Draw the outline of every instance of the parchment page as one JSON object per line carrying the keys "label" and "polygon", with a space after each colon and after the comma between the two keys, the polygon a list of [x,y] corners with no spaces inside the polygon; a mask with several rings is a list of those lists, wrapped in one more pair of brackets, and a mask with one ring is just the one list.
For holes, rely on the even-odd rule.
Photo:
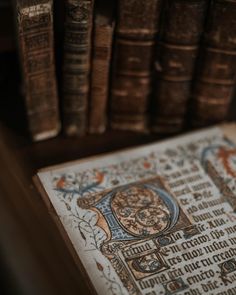
{"label": "parchment page", "polygon": [[[226,295],[236,294],[236,184],[236,146],[224,133],[221,128],[214,128],[164,142],[92,159],[43,170],[38,175],[66,231],[98,294],[131,294],[160,295],[178,294],[191,295],[209,294]],[[231,127],[231,131],[236,133],[236,129]]]}

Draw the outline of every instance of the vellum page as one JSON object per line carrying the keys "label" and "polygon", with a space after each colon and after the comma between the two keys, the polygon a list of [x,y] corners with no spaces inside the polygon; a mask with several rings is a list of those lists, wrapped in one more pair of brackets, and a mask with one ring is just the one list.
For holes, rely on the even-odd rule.
{"label": "vellum page", "polygon": [[98,294],[136,294],[163,295],[176,294],[193,295],[208,294],[227,295],[236,294],[236,188],[236,148],[232,136],[236,136],[236,127],[232,124],[191,134],[161,143],[149,145],[142,147],[45,169],[39,172],[38,176],[88,275],[93,286]]}

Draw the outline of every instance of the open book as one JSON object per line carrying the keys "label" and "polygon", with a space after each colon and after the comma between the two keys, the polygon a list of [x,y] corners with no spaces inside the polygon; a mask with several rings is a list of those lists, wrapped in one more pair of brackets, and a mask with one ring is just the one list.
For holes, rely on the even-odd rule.
{"label": "open book", "polygon": [[236,124],[226,124],[162,142],[74,162],[41,170],[36,177],[36,181],[49,210],[56,221],[76,261],[88,278],[91,288],[98,294],[128,294],[165,295],[176,294],[193,295],[208,294],[227,295],[236,294],[236,146]]}

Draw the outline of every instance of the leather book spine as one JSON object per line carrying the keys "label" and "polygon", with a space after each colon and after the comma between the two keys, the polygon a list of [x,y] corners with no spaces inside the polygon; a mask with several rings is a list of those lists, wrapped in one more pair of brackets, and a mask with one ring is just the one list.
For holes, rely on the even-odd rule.
{"label": "leather book spine", "polygon": [[16,0],[18,38],[18,42],[23,78],[25,102],[28,116],[29,130],[34,141],[44,140],[56,136],[60,130],[60,122],[58,106],[58,98],[56,76],[55,70],[54,49],[53,16],[53,1],[49,0]]}
{"label": "leather book spine", "polygon": [[184,127],[186,114],[190,96],[191,85],[196,61],[198,53],[200,39],[202,35],[208,2],[207,0],[167,0],[164,9],[160,40],[156,55],[155,72],[155,81],[154,94],[152,100],[151,125],[151,131],[158,133],[176,133],[181,131]]}
{"label": "leather book spine", "polygon": [[115,43],[115,50],[113,62],[113,67],[111,93],[111,104],[110,108],[111,126],[114,129],[118,129],[145,132],[147,131],[147,116],[151,91],[151,87],[153,66],[153,59],[155,39],[159,30],[160,15],[162,4],[162,0],[133,0],[129,1],[123,0],[118,0],[118,16]]}
{"label": "leather book spine", "polygon": [[193,126],[200,127],[218,123],[227,119],[228,114],[235,87],[236,69],[236,22],[235,18],[236,12],[236,1],[232,0],[216,0],[211,2],[209,9],[209,15],[203,40],[203,44],[196,73],[196,78],[194,82],[193,88],[191,105],[192,107],[191,113],[192,123]]}
{"label": "leather book spine", "polygon": [[91,66],[90,62],[91,50],[91,42],[93,11],[93,0],[66,0],[65,3],[66,7],[65,14],[65,24],[64,28],[65,32],[64,43],[63,74],[63,128],[66,135],[71,136],[80,136],[86,133],[88,126],[88,99],[90,84],[90,78],[89,80]]}
{"label": "leather book spine", "polygon": [[112,51],[113,40],[114,26],[115,24],[113,14],[114,12],[113,5],[109,5],[104,1],[97,1],[95,9],[95,17],[93,35],[92,65],[91,76],[90,101],[89,124],[89,132],[92,134],[96,134],[102,133],[106,130],[107,122],[108,96],[109,92],[110,76],[110,70]]}

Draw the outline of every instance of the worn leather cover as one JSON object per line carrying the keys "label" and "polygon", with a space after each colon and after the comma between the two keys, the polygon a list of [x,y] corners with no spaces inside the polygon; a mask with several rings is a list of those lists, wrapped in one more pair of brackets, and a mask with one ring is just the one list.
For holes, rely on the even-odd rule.
{"label": "worn leather cover", "polygon": [[18,30],[20,58],[23,76],[25,102],[28,116],[29,128],[32,137],[35,141],[49,138],[57,135],[60,129],[60,124],[58,108],[58,103],[57,86],[55,72],[53,25],[53,1],[49,0],[16,0],[17,22],[17,28]]}
{"label": "worn leather cover", "polygon": [[235,17],[236,13],[236,1],[232,0],[217,0],[215,1],[211,1],[204,37],[204,42],[197,69],[196,78],[193,86],[192,101],[192,124],[195,126],[204,126],[220,122],[226,119],[233,94],[235,81],[236,69],[236,21]]}
{"label": "worn leather cover", "polygon": [[112,0],[108,3],[105,1],[97,1],[95,5],[95,17],[94,26],[92,58],[91,88],[90,91],[90,102],[89,125],[89,133],[102,133],[106,130],[107,120],[108,98],[110,82],[110,73],[112,50],[113,41],[114,25],[115,25],[114,18],[114,5]]}
{"label": "worn leather cover", "polygon": [[89,78],[90,73],[91,39],[92,28],[93,8],[93,0],[81,0],[83,1],[66,0],[65,3],[66,7],[65,26],[64,51],[63,82],[63,118],[64,130],[67,135],[79,136],[86,133],[88,122],[88,96],[90,83]]}
{"label": "worn leather cover", "polygon": [[155,89],[153,98],[152,119],[152,131],[159,133],[173,133],[181,131],[183,128],[190,95],[190,87],[193,77],[195,62],[197,57],[200,38],[203,30],[203,26],[205,18],[207,5],[207,0],[195,0],[191,1],[177,0],[168,0],[165,7],[161,33],[161,43],[159,44],[156,56],[155,77]]}
{"label": "worn leather cover", "polygon": [[133,0],[129,1],[121,0],[118,3],[118,21],[116,33],[115,48],[113,67],[111,98],[111,127],[115,129],[125,129],[135,131],[147,131],[147,112],[151,90],[152,73],[155,38],[159,30],[159,24],[162,0]]}

